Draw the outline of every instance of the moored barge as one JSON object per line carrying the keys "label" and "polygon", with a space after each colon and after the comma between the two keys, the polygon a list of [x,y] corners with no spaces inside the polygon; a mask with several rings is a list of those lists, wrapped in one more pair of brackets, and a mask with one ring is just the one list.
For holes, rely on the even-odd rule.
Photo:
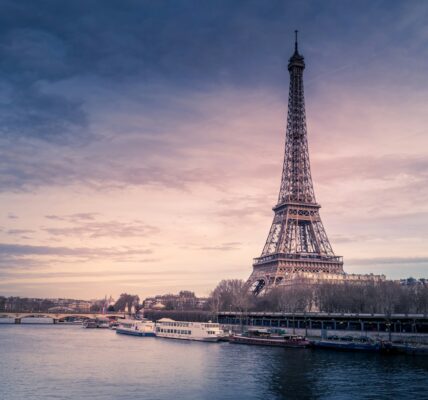
{"label": "moored barge", "polygon": [[337,337],[333,337],[335,338],[330,338],[312,341],[312,345],[314,348],[336,350],[344,351],[363,352],[388,352],[392,351],[392,347],[389,342],[385,342],[381,340],[374,340],[370,338],[364,337],[357,338],[349,337],[345,337],[341,338]]}
{"label": "moored barge", "polygon": [[242,344],[254,345],[267,346],[280,347],[297,348],[305,348],[310,346],[312,344],[305,337],[297,335],[283,334],[279,334],[271,333],[270,331],[261,329],[255,330],[250,330],[242,334],[236,334],[229,337],[229,343]]}

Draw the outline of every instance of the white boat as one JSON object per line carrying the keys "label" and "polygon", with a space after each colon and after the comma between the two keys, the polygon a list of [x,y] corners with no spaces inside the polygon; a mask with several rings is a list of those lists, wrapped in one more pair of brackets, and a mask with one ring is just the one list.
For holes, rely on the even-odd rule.
{"label": "white boat", "polygon": [[136,336],[155,336],[155,325],[153,322],[145,320],[141,321],[142,320],[127,320],[119,322],[121,323],[116,328],[116,333],[129,335]]}
{"label": "white boat", "polygon": [[162,318],[156,322],[156,337],[188,340],[207,341],[214,342],[218,341],[224,336],[224,332],[220,328],[219,324],[210,322],[206,323],[200,322],[177,321],[168,318]]}
{"label": "white boat", "polygon": [[83,328],[102,328],[106,329],[109,328],[109,321],[106,319],[89,319],[85,321],[82,323]]}

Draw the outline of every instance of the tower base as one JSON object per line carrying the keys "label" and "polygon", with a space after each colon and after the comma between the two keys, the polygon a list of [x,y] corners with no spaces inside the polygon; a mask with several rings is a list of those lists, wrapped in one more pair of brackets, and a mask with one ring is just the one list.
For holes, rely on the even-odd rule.
{"label": "tower base", "polygon": [[317,257],[294,255],[274,254],[272,255],[256,258],[253,265],[253,271],[246,284],[254,294],[258,294],[269,289],[269,288],[289,282],[297,274],[310,274],[316,276],[322,274],[332,274],[341,276],[345,275],[343,268],[343,262],[341,257],[334,256],[332,257]]}
{"label": "tower base", "polygon": [[[288,286],[301,284],[312,285],[322,283],[332,283],[336,284],[343,283],[362,284],[370,282],[375,283],[384,282],[386,279],[385,275],[363,274],[348,274],[343,271],[343,262],[339,261],[331,260],[330,261],[319,259],[311,261],[289,262],[292,260],[285,260],[260,263],[260,259],[256,259],[253,265],[253,271],[246,284],[250,292],[256,295],[266,292],[275,287],[282,286]],[[341,257],[333,257],[337,259]]]}

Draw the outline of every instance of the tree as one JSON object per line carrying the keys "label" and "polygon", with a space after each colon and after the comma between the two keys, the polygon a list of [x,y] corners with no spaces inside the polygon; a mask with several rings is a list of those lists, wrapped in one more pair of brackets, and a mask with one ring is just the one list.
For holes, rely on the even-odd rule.
{"label": "tree", "polygon": [[224,311],[245,311],[249,310],[275,312],[304,312],[316,309],[322,312],[355,313],[380,313],[384,314],[401,313],[428,313],[428,284],[426,280],[407,279],[404,284],[394,281],[375,282],[371,281],[361,282],[323,282],[315,285],[304,281],[296,281],[287,285],[278,286],[257,297],[249,295],[243,281],[235,280],[225,280],[220,282],[209,298],[208,304],[213,312]]}
{"label": "tree", "polygon": [[136,310],[138,308],[139,302],[140,300],[138,295],[131,295],[126,293],[122,293],[119,298],[114,305],[114,309],[118,311],[130,312],[133,306]]}
{"label": "tree", "polygon": [[188,298],[194,298],[196,297],[194,292],[186,290],[183,290],[179,292],[179,297]]}
{"label": "tree", "polygon": [[101,312],[102,310],[102,305],[97,302],[97,303],[92,304],[90,307],[90,312]]}
{"label": "tree", "polygon": [[399,298],[401,287],[398,283],[390,281],[385,281],[387,282],[382,282],[379,286],[379,298],[378,303],[380,306],[380,311],[386,314],[390,314],[394,313],[397,306],[399,302]]}
{"label": "tree", "polygon": [[428,284],[424,284],[417,289],[415,301],[416,301],[416,307],[415,311],[418,313],[422,313],[427,314],[428,312]]}
{"label": "tree", "polygon": [[233,279],[231,280],[222,280],[213,291],[210,296],[209,301],[212,306],[213,312],[224,311],[240,311],[242,312],[247,311],[251,303],[251,296],[248,291],[243,280]]}
{"label": "tree", "polygon": [[292,312],[303,312],[311,310],[313,299],[313,286],[307,285],[304,281],[286,286],[278,286],[270,290],[265,294],[256,298],[255,303],[255,308],[260,311]]}

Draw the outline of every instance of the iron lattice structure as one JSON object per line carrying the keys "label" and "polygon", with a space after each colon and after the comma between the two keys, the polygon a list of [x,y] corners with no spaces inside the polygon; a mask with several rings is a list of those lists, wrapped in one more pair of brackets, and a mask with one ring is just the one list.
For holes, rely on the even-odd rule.
{"label": "iron lattice structure", "polygon": [[342,257],[335,256],[322,223],[319,213],[320,205],[316,202],[310,169],[303,83],[304,57],[298,53],[297,34],[296,30],[295,52],[289,60],[288,67],[290,78],[285,153],[280,190],[277,205],[272,209],[275,213],[265,246],[260,257],[254,259],[253,271],[247,283],[253,292],[257,294],[266,289],[275,285],[284,284],[290,276],[300,272],[344,274]]}

